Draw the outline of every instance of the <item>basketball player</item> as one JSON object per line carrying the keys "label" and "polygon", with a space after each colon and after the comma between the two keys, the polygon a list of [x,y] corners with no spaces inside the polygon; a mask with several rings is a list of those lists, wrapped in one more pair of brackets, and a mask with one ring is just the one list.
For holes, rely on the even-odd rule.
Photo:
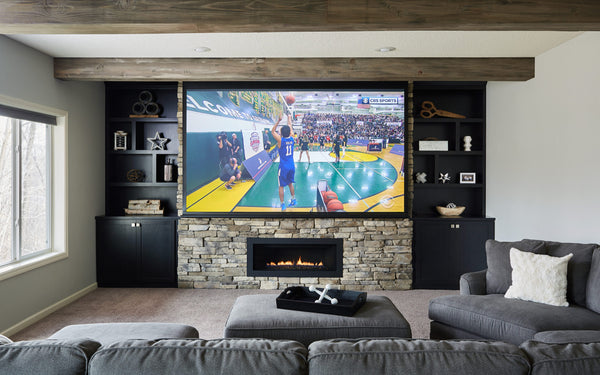
{"label": "basketball player", "polygon": [[285,211],[286,207],[284,200],[284,187],[288,186],[291,196],[289,207],[295,206],[296,204],[294,185],[295,167],[293,155],[294,143],[292,123],[292,119],[291,115],[288,115],[288,124],[281,127],[281,135],[277,132],[277,128],[282,118],[281,114],[278,120],[276,121],[271,130],[272,137],[277,141],[279,157],[280,158],[278,175],[279,177],[279,196],[281,204],[281,210]]}
{"label": "basketball player", "polygon": [[341,142],[340,137],[339,135],[336,135],[334,139],[334,143],[333,148],[335,155],[335,162],[338,163],[339,163],[340,159],[340,146]]}
{"label": "basketball player", "polygon": [[310,155],[308,149],[309,151],[309,141],[308,136],[304,135],[301,139],[300,141],[301,149],[298,162],[301,162],[302,156],[305,151],[310,165]]}

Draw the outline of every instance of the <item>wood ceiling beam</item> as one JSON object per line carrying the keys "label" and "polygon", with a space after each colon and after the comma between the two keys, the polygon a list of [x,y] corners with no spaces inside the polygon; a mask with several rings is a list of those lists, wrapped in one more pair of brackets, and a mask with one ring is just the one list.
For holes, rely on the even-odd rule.
{"label": "wood ceiling beam", "polygon": [[137,59],[133,58],[54,58],[54,77],[64,80],[99,81],[405,81],[409,80],[422,81],[525,81],[534,77],[534,58],[289,58],[154,58]]}
{"label": "wood ceiling beam", "polygon": [[9,34],[17,33],[40,34],[64,33],[81,34],[106,33],[110,34],[149,33],[270,32],[321,31],[458,30],[530,30],[587,31],[600,30],[600,0],[522,0],[518,1],[496,0],[455,0],[451,1],[401,0],[300,0],[291,1],[271,0],[197,0],[64,0],[42,1],[5,0],[0,2],[0,33]]}

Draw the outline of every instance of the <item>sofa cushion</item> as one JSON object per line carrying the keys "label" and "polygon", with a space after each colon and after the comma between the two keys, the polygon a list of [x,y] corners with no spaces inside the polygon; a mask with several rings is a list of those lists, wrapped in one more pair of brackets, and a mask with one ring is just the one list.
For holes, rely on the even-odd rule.
{"label": "sofa cushion", "polygon": [[49,339],[65,339],[88,338],[99,342],[104,345],[119,341],[130,339],[141,339],[154,340],[170,338],[199,338],[198,331],[193,327],[188,325],[173,323],[159,323],[135,322],[133,323],[100,323],[69,325],[58,331],[49,337]]}
{"label": "sofa cushion", "polygon": [[44,340],[24,341],[0,344],[0,373],[14,375],[31,375],[35,374],[54,375],[83,375],[87,374],[87,367],[89,359],[96,350],[100,347],[100,343],[85,339],[77,340]]}
{"label": "sofa cushion", "polygon": [[519,345],[523,342],[532,339],[535,334],[542,331],[565,330],[600,329],[600,315],[585,308],[573,305],[569,307],[560,307],[515,299],[507,299],[500,295],[475,296],[461,295],[444,296],[431,299],[429,307],[429,315],[430,319],[470,332],[478,336],[507,342]]}
{"label": "sofa cushion", "polygon": [[175,339],[171,340],[128,340],[104,346],[93,355],[90,362],[89,375],[111,375],[115,374],[142,375],[152,375],[175,374],[179,375],[214,374],[254,374],[258,375],[269,374],[307,374],[307,349],[300,343],[288,340],[244,339],[220,339],[212,340],[190,339]]}
{"label": "sofa cushion", "polygon": [[520,346],[520,347],[528,356],[532,365],[531,375],[553,375],[576,374],[600,374],[600,343],[580,343],[558,344],[550,344],[533,341],[529,341]]}
{"label": "sofa cushion", "polygon": [[588,277],[590,270],[594,249],[597,248],[597,244],[589,244],[569,243],[553,242],[547,241],[545,244],[547,254],[556,257],[562,257],[572,252],[573,258],[569,261],[567,279],[568,277],[567,298],[569,302],[582,306],[586,306],[586,292]]}
{"label": "sofa cushion", "polygon": [[561,330],[557,331],[548,331],[540,332],[534,335],[533,340],[546,343],[555,344],[563,344],[579,342],[580,343],[600,342],[600,330]]}
{"label": "sofa cushion", "polygon": [[547,304],[555,306],[568,306],[567,297],[567,271],[569,260],[573,257],[572,253],[562,257],[553,257],[548,255],[525,252],[512,248],[510,251],[510,261],[512,269],[512,283],[505,295],[506,298],[515,298]]}
{"label": "sofa cushion", "polygon": [[3,335],[0,335],[0,345],[3,344],[13,343],[12,342],[12,340],[11,340],[7,337]]}
{"label": "sofa cushion", "polygon": [[588,277],[586,293],[586,306],[593,311],[600,313],[600,249],[596,249],[593,253],[592,263],[590,268],[590,272]]}
{"label": "sofa cushion", "polygon": [[309,345],[309,373],[313,375],[350,374],[450,374],[473,375],[528,374],[530,367],[526,356],[516,346],[499,342],[455,341],[414,340],[393,339],[389,339],[351,340],[337,339],[318,341]]}
{"label": "sofa cushion", "polygon": [[540,254],[544,254],[546,250],[543,241],[526,239],[516,242],[502,242],[494,240],[490,240],[486,241],[486,257],[487,261],[486,282],[486,290],[487,294],[505,294],[511,284],[511,275],[512,269],[510,265],[509,253],[511,248],[517,248],[518,250]]}

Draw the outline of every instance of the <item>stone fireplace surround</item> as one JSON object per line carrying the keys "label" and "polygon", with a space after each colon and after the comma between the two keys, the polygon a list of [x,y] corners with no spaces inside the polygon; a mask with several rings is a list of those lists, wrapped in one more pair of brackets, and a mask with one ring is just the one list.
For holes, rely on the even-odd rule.
{"label": "stone fireplace surround", "polygon": [[[354,290],[397,290],[410,289],[412,282],[412,221],[407,218],[341,218],[337,219],[329,218],[186,218],[179,219],[178,276],[179,288],[273,289],[283,289],[287,286],[332,284],[341,289]],[[274,238],[340,238],[344,240],[342,277],[247,277],[246,240],[251,237]]]}

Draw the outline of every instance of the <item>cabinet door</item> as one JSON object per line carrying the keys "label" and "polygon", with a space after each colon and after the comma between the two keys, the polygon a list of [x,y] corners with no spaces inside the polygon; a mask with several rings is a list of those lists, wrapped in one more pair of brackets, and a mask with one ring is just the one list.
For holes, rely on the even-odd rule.
{"label": "cabinet door", "polygon": [[446,221],[415,221],[414,226],[414,251],[415,267],[414,288],[428,288],[457,289],[458,285],[458,279],[460,275],[459,256],[456,245],[456,231],[450,228],[450,223]]}
{"label": "cabinet door", "polygon": [[458,242],[460,245],[460,274],[482,270],[487,267],[485,248],[485,242],[489,239],[494,239],[494,222],[490,220],[478,221],[460,222],[460,228],[455,232],[459,235]]}
{"label": "cabinet door", "polygon": [[116,286],[133,282],[137,279],[137,261],[138,257],[137,246],[137,238],[138,232],[133,221],[97,221],[96,231],[97,273],[97,277],[99,286]]}
{"label": "cabinet door", "polygon": [[140,262],[140,281],[148,286],[154,286],[151,284],[162,284],[162,287],[166,283],[176,284],[175,259],[175,222],[170,220],[169,221],[147,220],[138,220],[141,225]]}
{"label": "cabinet door", "polygon": [[440,219],[438,220],[414,221],[414,288],[458,289],[460,276],[465,273],[486,269],[485,240],[494,238],[494,221],[490,219],[473,220],[455,219]]}

